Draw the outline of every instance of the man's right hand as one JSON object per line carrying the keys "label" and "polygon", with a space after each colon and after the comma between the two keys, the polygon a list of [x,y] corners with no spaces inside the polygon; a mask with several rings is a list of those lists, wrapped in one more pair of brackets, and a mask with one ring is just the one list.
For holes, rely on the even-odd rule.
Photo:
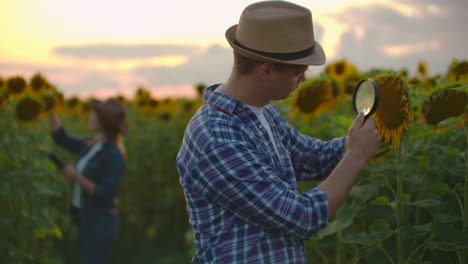
{"label": "man's right hand", "polygon": [[359,114],[348,131],[348,135],[346,143],[346,151],[354,157],[355,157],[356,161],[360,161],[363,165],[369,160],[376,154],[380,147],[380,139],[375,123],[374,119],[371,117],[365,118],[364,114],[360,113]]}

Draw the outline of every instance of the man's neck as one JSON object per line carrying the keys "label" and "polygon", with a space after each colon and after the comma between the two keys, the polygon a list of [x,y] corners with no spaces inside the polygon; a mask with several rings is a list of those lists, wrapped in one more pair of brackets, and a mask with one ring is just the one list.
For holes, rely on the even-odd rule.
{"label": "man's neck", "polygon": [[247,76],[236,76],[235,74],[231,74],[231,75],[227,81],[216,89],[216,92],[222,93],[227,95],[241,102],[252,106],[259,107],[263,107],[269,103],[271,99],[267,94],[263,92],[262,87],[258,83]]}

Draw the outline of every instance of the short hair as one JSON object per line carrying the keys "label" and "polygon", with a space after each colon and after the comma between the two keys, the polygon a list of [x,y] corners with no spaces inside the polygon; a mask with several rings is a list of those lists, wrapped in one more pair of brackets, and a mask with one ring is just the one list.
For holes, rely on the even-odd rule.
{"label": "short hair", "polygon": [[[238,74],[242,75],[246,75],[252,73],[256,66],[264,62],[249,58],[234,51],[234,69]],[[282,63],[272,63],[276,70],[280,72],[284,72],[293,68],[295,68],[299,66],[297,65],[288,64]],[[305,66],[300,66],[303,67],[307,67]]]}

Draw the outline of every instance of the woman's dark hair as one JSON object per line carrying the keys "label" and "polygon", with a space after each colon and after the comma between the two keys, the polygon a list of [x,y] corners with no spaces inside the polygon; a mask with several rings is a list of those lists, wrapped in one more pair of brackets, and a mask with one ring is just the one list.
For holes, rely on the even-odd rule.
{"label": "woman's dark hair", "polygon": [[118,141],[118,136],[126,132],[127,128],[126,121],[125,123],[126,112],[125,108],[122,104],[118,99],[112,98],[102,102],[98,101],[93,101],[92,104],[93,109],[96,114],[104,134],[108,141],[117,145]]}

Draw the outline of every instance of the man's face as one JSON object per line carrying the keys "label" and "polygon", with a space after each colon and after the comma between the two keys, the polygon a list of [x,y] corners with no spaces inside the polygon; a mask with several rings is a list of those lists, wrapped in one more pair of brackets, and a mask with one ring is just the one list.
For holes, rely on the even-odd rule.
{"label": "man's face", "polygon": [[271,85],[272,91],[272,100],[281,100],[286,98],[298,87],[299,83],[305,80],[305,72],[309,66],[295,65],[287,66],[282,66],[282,69],[275,69],[274,78]]}

